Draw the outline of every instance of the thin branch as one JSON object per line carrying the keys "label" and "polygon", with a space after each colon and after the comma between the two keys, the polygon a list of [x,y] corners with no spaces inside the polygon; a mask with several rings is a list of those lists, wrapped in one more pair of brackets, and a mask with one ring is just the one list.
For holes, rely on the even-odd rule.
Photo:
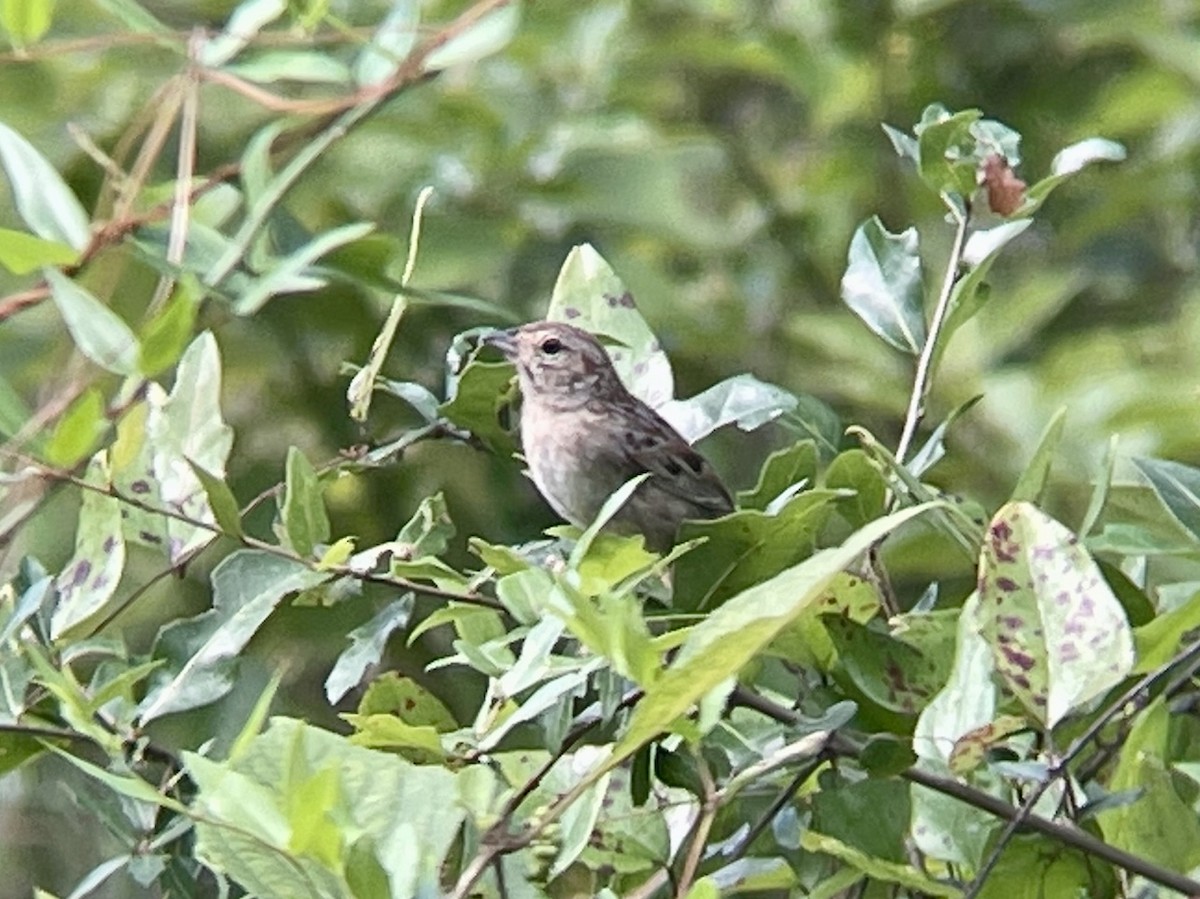
{"label": "thin branch", "polygon": [[941,332],[948,314],[950,300],[959,275],[970,217],[970,207],[966,200],[961,211],[952,203],[947,200],[946,204],[956,221],[956,230],[942,285],[929,328],[917,365],[913,385],[902,432],[895,455],[899,462],[903,463],[925,413],[928,396],[932,386],[932,370]]}
{"label": "thin branch", "polygon": [[[188,41],[188,68],[182,79],[182,100],[179,121],[179,138],[172,213],[165,260],[172,268],[179,269],[184,260],[191,208],[190,189],[196,162],[199,107],[199,61],[204,43],[204,33],[197,28]],[[175,284],[175,277],[171,274],[164,274],[160,278],[147,309],[147,318],[152,317],[167,300]]]}
{"label": "thin branch", "polygon": [[57,470],[29,458],[26,463],[46,478],[70,484],[79,488],[109,497],[138,510],[172,519],[220,537],[225,537],[247,547],[304,565],[312,569],[365,582],[375,583],[393,587],[420,595],[478,606],[505,613],[506,609],[498,600],[476,593],[457,593],[403,578],[368,572],[361,572],[344,565],[321,566],[317,560],[307,559],[283,547],[247,536],[226,532],[218,524],[201,520],[176,510],[153,505],[136,497],[125,495],[111,486],[93,484],[72,473]]}
{"label": "thin branch", "polygon": [[799,771],[793,779],[777,796],[750,828],[746,835],[731,855],[734,860],[744,857],[754,842],[789,803],[794,795],[819,767],[827,761],[824,755],[820,755]]}
{"label": "thin branch", "polygon": [[[1187,895],[1200,895],[1200,882],[1108,844],[1073,825],[1049,820],[1029,812],[1018,823],[1019,827],[1043,834],[1064,844]],[[968,784],[934,774],[913,766],[900,773],[902,778],[948,796],[959,799],[969,805],[1010,822],[1022,815],[1022,809]],[[782,723],[796,724],[801,718],[796,712],[756,693],[740,684],[731,695],[731,701],[738,705],[753,709]],[[827,742],[827,750],[841,756],[857,759],[862,748],[842,735],[833,732]],[[1188,656],[1194,650],[1200,653],[1200,644],[1189,649]]]}
{"label": "thin branch", "polygon": [[[516,792],[505,802],[497,820],[482,837],[480,849],[462,871],[450,899],[466,899],[475,884],[492,864],[498,865],[502,856],[525,847],[562,813],[566,806],[560,802],[551,811],[520,833],[514,834],[510,831],[513,817],[520,806],[541,784],[556,764],[571,751],[582,738],[604,720],[598,714],[576,724],[564,738],[562,744]],[[637,688],[625,694],[617,705],[617,711],[636,705],[645,693]]]}
{"label": "thin branch", "polygon": [[703,793],[698,817],[692,829],[688,851],[675,887],[675,899],[685,899],[697,875],[707,841],[720,806],[715,785],[710,772],[702,757],[696,752],[695,756]]}
{"label": "thin branch", "polygon": [[1002,832],[964,895],[964,899],[974,899],[979,893],[998,862],[1006,846],[1029,817],[1042,797],[1057,780],[1066,776],[1068,765],[1090,744],[1096,739],[1104,728],[1117,717],[1126,714],[1130,704],[1139,710],[1145,706],[1145,700],[1151,688],[1178,668],[1184,668],[1189,674],[1200,667],[1200,639],[1173,658],[1141,678],[1107,707],[1071,745],[1063,755],[1048,770],[1045,779],[1035,786]]}

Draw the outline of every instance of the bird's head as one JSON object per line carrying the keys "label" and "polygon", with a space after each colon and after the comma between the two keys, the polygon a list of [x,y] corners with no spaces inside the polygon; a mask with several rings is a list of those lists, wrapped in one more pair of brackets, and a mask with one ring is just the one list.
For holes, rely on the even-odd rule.
{"label": "bird's head", "polygon": [[541,321],[489,335],[481,342],[498,349],[517,367],[521,388],[526,400],[574,401],[583,402],[597,391],[624,389],[605,350],[593,335],[579,328],[559,322]]}

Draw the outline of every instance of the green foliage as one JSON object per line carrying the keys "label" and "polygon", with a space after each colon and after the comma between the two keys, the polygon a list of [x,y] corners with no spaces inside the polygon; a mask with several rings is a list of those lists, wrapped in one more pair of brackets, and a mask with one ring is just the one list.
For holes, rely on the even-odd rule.
{"label": "green foliage", "polygon": [[[1200,652],[1200,445],[1194,432],[1196,187],[1194,43],[1183,8],[898,3],[878,17],[842,4],[553,3],[527,16],[518,2],[349,4],[252,1],[194,11],[107,0],[93,10],[0,1],[9,89],[0,103],[0,267],[0,775],[20,782],[0,803],[1,865],[20,894],[343,896],[795,895],[1028,896],[1200,893],[1199,743],[1191,717]],[[685,526],[665,557],[604,527],[640,481],[624,484],[588,527],[555,526],[517,474],[513,370],[479,345],[494,327],[542,316],[597,332],[627,385],[713,458],[741,489],[736,512]],[[59,816],[63,833],[23,855],[25,803]],[[1011,124],[929,100],[953,93],[1004,111]]]}

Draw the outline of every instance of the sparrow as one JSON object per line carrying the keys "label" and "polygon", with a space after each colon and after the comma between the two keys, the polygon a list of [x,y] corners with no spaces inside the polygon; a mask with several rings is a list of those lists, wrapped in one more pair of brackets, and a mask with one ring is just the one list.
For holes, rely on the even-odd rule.
{"label": "sparrow", "polygon": [[694,450],[657,412],[626,389],[599,340],[583,329],[559,322],[543,321],[488,335],[481,343],[499,349],[516,367],[522,399],[519,424],[522,449],[532,479],[546,502],[565,520],[583,529],[592,523],[609,496],[632,477],[650,473],[606,526],[615,533],[644,535],[647,548],[662,553],[670,549],[683,520],[717,518],[735,510],[732,496],[707,460]]}

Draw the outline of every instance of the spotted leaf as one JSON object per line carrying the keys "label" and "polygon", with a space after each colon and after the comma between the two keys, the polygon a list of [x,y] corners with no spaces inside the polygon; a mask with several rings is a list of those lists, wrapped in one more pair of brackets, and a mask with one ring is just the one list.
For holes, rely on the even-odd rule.
{"label": "spotted leaf", "polygon": [[1134,662],[1132,631],[1123,609],[1094,562],[1073,533],[1029,503],[1017,502],[1003,506],[989,524],[979,565],[980,620],[982,633],[991,648],[1000,680],[1038,720],[1051,728],[1076,708],[1107,691],[1132,670]]}

